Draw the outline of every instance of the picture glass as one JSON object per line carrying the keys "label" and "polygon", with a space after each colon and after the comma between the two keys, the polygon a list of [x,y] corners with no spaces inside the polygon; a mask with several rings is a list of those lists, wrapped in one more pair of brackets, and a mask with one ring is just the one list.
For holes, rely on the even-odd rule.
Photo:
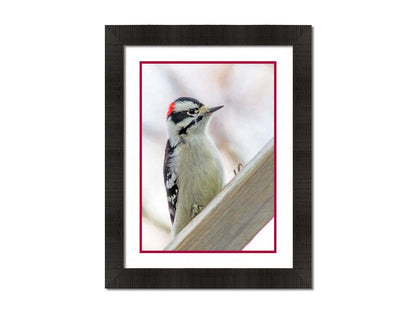
{"label": "picture glass", "polygon": [[[293,243],[292,154],[293,127],[292,120],[293,101],[292,90],[293,79],[292,66],[293,59],[291,47],[232,47],[228,48],[200,47],[125,47],[125,54],[125,213],[125,268],[292,268]],[[163,173],[165,147],[168,136],[166,121],[169,105],[179,97],[189,97],[197,100],[208,107],[225,106],[213,115],[206,130],[218,150],[224,169],[225,185],[234,178],[239,163],[246,165],[271,139],[274,143],[275,175],[275,197],[274,218],[241,250],[198,250],[179,253],[164,249],[172,239],[168,204]]]}

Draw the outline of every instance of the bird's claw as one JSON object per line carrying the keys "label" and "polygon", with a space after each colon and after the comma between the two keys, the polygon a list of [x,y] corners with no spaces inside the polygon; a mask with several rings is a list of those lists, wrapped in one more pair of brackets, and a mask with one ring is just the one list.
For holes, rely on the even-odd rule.
{"label": "bird's claw", "polygon": [[200,205],[193,204],[193,205],[191,209],[191,217],[192,219],[198,215],[205,207]]}
{"label": "bird's claw", "polygon": [[235,175],[240,172],[243,166],[240,162],[237,167],[237,172],[234,168],[233,170]]}

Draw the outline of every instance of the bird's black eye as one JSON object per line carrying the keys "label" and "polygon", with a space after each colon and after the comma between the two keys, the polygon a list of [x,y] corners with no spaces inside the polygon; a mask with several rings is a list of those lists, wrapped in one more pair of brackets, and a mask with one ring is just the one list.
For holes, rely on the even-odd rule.
{"label": "bird's black eye", "polygon": [[198,109],[192,109],[188,110],[187,114],[191,116],[193,116],[197,114],[198,114]]}

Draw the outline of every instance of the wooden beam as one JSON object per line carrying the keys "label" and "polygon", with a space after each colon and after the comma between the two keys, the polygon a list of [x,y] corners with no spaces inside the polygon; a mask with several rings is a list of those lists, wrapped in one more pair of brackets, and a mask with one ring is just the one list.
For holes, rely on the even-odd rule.
{"label": "wooden beam", "polygon": [[224,188],[209,204],[206,208],[185,227],[164,250],[240,250],[274,217],[274,147],[272,139],[262,149]]}

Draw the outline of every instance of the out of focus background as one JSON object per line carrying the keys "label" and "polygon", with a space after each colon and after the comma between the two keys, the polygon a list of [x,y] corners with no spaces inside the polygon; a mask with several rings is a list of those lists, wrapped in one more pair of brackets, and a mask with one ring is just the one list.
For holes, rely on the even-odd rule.
{"label": "out of focus background", "polygon": [[179,97],[186,96],[195,98],[208,106],[224,105],[223,109],[214,114],[208,127],[208,132],[217,146],[225,168],[226,184],[234,177],[233,169],[237,168],[238,163],[247,164],[256,154],[274,135],[274,64],[142,64],[142,71],[142,209],[143,213],[142,226],[142,247],[146,250],[161,250],[168,244],[171,225],[163,178],[163,166],[165,145],[168,138],[166,126],[166,114],[169,104]]}

